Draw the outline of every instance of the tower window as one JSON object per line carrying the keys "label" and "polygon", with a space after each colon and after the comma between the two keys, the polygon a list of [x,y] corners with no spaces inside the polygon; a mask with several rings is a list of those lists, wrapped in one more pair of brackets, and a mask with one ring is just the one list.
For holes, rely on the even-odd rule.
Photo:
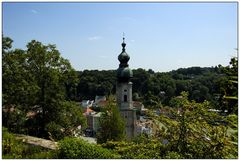
{"label": "tower window", "polygon": [[126,88],[124,91],[125,92],[127,92]]}
{"label": "tower window", "polygon": [[124,102],[127,102],[127,95],[124,95]]}

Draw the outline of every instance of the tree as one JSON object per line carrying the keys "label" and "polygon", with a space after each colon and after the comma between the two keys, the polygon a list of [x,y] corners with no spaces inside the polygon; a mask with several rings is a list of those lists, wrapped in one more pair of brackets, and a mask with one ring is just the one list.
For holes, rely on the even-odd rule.
{"label": "tree", "polygon": [[79,107],[75,102],[65,101],[61,102],[62,112],[58,114],[55,119],[46,125],[47,130],[50,135],[54,140],[58,140],[62,139],[66,136],[74,136],[74,134],[78,134],[81,132],[78,130],[81,130],[85,128],[86,126],[86,121],[84,117],[82,117],[82,111]]}
{"label": "tree", "polygon": [[103,143],[109,140],[118,141],[123,140],[125,137],[125,124],[123,118],[122,118],[118,109],[115,102],[114,101],[113,96],[109,96],[108,101],[108,103],[105,110],[102,114],[100,120],[100,129],[98,133],[97,134],[97,142],[99,143]]}
{"label": "tree", "polygon": [[238,112],[238,73],[238,58],[236,57],[232,57],[234,58],[231,58],[229,65],[225,67],[223,67],[220,65],[219,64],[220,71],[221,69],[223,73],[227,75],[227,79],[225,79],[225,81],[222,87],[220,102],[221,101],[222,110],[227,110],[229,114],[233,113],[237,114]]}
{"label": "tree", "polygon": [[11,38],[2,36],[2,48],[3,54],[6,54],[8,50],[12,48],[12,44],[13,40]]}
{"label": "tree", "polygon": [[2,86],[3,98],[3,125],[13,132],[22,133],[24,132],[24,124],[28,107],[34,104],[36,99],[35,95],[38,89],[38,88],[32,80],[31,74],[28,72],[27,67],[26,61],[27,57],[25,51],[20,49],[11,50],[13,40],[7,37],[3,37],[3,45],[2,69],[2,74],[3,88]]}
{"label": "tree", "polygon": [[188,101],[188,93],[182,91],[181,97],[177,97],[172,100],[173,105],[179,109],[175,112],[173,111],[174,116],[175,114],[176,119],[172,120],[164,116],[159,116],[159,121],[166,125],[168,129],[164,132],[160,132],[160,138],[164,138],[168,140],[171,144],[171,149],[180,154],[185,158],[222,158],[235,158],[237,154],[237,146],[232,142],[231,137],[227,136],[228,131],[228,127],[226,125],[228,121],[221,116],[216,113],[210,112],[208,111],[210,104],[206,101],[202,103],[197,103],[194,101]]}
{"label": "tree", "polygon": [[[18,49],[12,50],[8,50],[11,46],[11,39],[4,38],[3,50],[4,54],[3,59],[3,104],[7,112],[12,107],[18,107],[19,110],[26,115],[29,112],[35,112],[35,117],[27,118],[25,122],[25,128],[28,132],[28,134],[35,135],[42,137],[49,137],[47,129],[48,124],[53,122],[59,125],[63,122],[59,118],[64,114],[77,117],[73,117],[68,121],[69,128],[74,128],[70,126],[78,124],[84,125],[84,119],[81,119],[82,113],[75,110],[80,107],[64,101],[67,100],[74,99],[74,97],[78,80],[75,70],[71,66],[68,60],[61,57],[60,54],[55,45],[44,45],[40,42],[33,40],[27,44],[27,50],[22,50]],[[10,118],[4,117],[5,121]]]}
{"label": "tree", "polygon": [[40,42],[34,40],[27,44],[27,49],[26,53],[27,57],[27,70],[33,79],[35,83],[39,90],[36,93],[35,98],[37,98],[34,105],[38,105],[38,110],[41,111],[36,118],[42,119],[42,121],[38,122],[36,126],[40,126],[40,133],[44,136],[48,136],[47,132],[44,135],[45,128],[47,124],[53,121],[57,118],[56,116],[62,113],[63,109],[61,105],[61,101],[65,99],[66,86],[64,85],[68,84],[69,77],[74,73],[69,61],[61,57],[59,51],[57,50],[55,45],[44,45]]}

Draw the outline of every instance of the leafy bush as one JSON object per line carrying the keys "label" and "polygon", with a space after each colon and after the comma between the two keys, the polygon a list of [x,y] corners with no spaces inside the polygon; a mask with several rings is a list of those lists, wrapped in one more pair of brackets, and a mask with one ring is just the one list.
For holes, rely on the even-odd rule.
{"label": "leafy bush", "polygon": [[125,133],[125,122],[121,116],[120,112],[119,112],[118,108],[114,102],[114,98],[112,95],[108,97],[108,103],[105,108],[105,111],[103,112],[99,121],[99,124],[100,128],[97,134],[97,142],[100,143],[104,143],[109,140],[118,141],[124,140],[126,136]]}
{"label": "leafy bush", "polygon": [[182,155],[176,152],[171,151],[169,152],[168,152],[164,158],[165,159],[184,159],[184,157],[182,156],[180,156]]}
{"label": "leafy bush", "polygon": [[148,142],[145,142],[145,140],[142,142],[137,142],[139,143],[133,142],[127,142],[123,141],[119,142],[113,141],[109,141],[101,145],[103,146],[103,147],[111,149],[117,153],[120,154],[122,159],[160,159],[164,157],[166,152],[170,150],[167,145],[163,145],[157,140],[148,140]]}
{"label": "leafy bush", "polygon": [[30,155],[26,155],[26,157],[24,158],[29,159],[56,159],[58,158],[57,153],[58,155],[57,151],[53,150],[46,151],[46,149],[44,149],[44,150],[39,147],[36,148],[38,149],[37,152],[34,153]]}
{"label": "leafy bush", "polygon": [[228,115],[226,118],[226,119],[228,123],[230,128],[231,127],[232,129],[236,129],[237,131],[238,120],[238,116],[234,114],[230,114],[232,115]]}
{"label": "leafy bush", "polygon": [[22,158],[22,155],[21,155],[23,151],[23,145],[21,141],[17,140],[16,139],[13,134],[11,134],[6,130],[8,129],[4,128],[2,130],[3,138],[2,147],[3,151],[2,149],[2,154],[4,159],[11,159],[9,158],[15,159]]}
{"label": "leafy bush", "polygon": [[115,154],[111,151],[107,149],[101,147],[101,146],[88,143],[85,141],[78,138],[72,138],[68,137],[66,138],[65,138],[59,142],[59,158],[70,159],[111,159],[120,158],[119,155]]}
{"label": "leafy bush", "polygon": [[46,131],[47,129],[49,136],[50,134],[50,138],[56,140],[60,140],[67,136],[70,137],[75,135],[75,131],[76,133],[80,133],[80,131],[78,128],[81,124],[81,129],[84,129],[86,126],[86,119],[87,118],[83,117],[82,111],[75,102],[69,101],[61,101],[60,104],[62,108],[62,111],[58,113],[52,121],[46,125]]}
{"label": "leafy bush", "polygon": [[5,110],[8,110],[2,112],[2,120],[3,126],[8,128],[9,130],[10,131],[16,133],[25,133],[27,131],[24,127],[25,122],[26,118],[26,114],[21,110],[22,106],[18,105],[10,106],[5,105]]}
{"label": "leafy bush", "polygon": [[61,130],[62,127],[54,122],[50,122],[50,123],[46,125],[46,130],[47,128],[48,132],[50,135],[51,137],[52,135],[53,139],[60,140],[58,139],[63,139],[64,138],[64,134]]}
{"label": "leafy bush", "polygon": [[6,128],[3,128],[3,140],[2,149],[3,149],[2,153],[3,159],[50,159],[57,158],[57,154],[56,151],[52,150],[45,149],[41,147],[30,145],[28,145],[24,143],[20,140],[16,139],[16,137],[12,134],[8,132]]}

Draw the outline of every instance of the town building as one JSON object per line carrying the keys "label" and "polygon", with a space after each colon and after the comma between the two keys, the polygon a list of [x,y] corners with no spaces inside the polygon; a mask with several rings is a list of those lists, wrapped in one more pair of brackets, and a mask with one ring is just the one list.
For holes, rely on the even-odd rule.
{"label": "town building", "polygon": [[83,112],[84,111],[88,108],[92,107],[94,101],[92,100],[93,101],[89,100],[82,100],[82,102],[80,104],[82,108]]}
{"label": "town building", "polygon": [[95,98],[95,102],[93,102],[97,104],[102,101],[106,101],[106,96],[100,96],[96,95]]}
{"label": "town building", "polygon": [[100,123],[101,112],[96,112],[92,110],[88,110],[86,111],[85,111],[83,115],[86,117],[87,121],[87,128],[85,132],[86,135],[91,136],[95,136],[98,131],[100,127],[99,121]]}

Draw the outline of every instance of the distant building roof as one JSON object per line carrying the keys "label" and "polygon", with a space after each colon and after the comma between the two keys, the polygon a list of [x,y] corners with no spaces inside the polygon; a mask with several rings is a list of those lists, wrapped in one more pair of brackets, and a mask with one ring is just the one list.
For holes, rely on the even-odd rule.
{"label": "distant building roof", "polygon": [[96,96],[95,99],[95,103],[98,103],[100,101],[106,101],[106,96]]}
{"label": "distant building roof", "polygon": [[102,100],[98,102],[97,105],[102,107],[107,105],[108,101],[104,100]]}
{"label": "distant building roof", "polygon": [[84,111],[84,113],[88,113],[93,112],[95,111],[89,108],[86,108]]}
{"label": "distant building roof", "polygon": [[15,110],[15,108],[13,107],[9,107],[11,108],[3,108],[3,112],[14,112]]}
{"label": "distant building roof", "polygon": [[133,101],[133,106],[136,107],[141,107],[143,105],[142,102],[137,101]]}
{"label": "distant building roof", "polygon": [[31,118],[35,117],[37,114],[37,112],[35,111],[29,111],[26,115],[26,117]]}
{"label": "distant building roof", "polygon": [[88,100],[84,100],[81,102],[81,106],[85,108],[88,107],[92,107],[94,101],[92,100],[93,101]]}

